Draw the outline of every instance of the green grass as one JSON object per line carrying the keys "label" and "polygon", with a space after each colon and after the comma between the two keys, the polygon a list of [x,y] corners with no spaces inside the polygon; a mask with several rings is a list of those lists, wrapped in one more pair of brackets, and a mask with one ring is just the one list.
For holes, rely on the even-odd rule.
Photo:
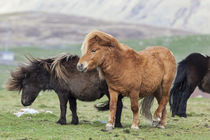
{"label": "green grass", "polygon": [[[130,102],[128,98],[123,99],[124,106],[122,116],[122,123],[125,128],[119,129],[115,129],[112,131],[104,131],[105,125],[100,122],[100,120],[107,121],[109,113],[108,111],[102,112],[98,112],[93,107],[95,103],[106,100],[106,96],[99,101],[93,102],[78,102],[78,113],[80,124],[76,126],[70,124],[62,126],[55,123],[59,117],[59,103],[55,93],[51,92],[41,92],[40,94],[31,107],[38,110],[48,110],[53,111],[53,114],[42,113],[34,115],[25,115],[18,118],[13,113],[18,111],[23,107],[20,101],[21,95],[16,92],[9,92],[0,87],[0,140],[9,139],[54,139],[52,140],[61,139],[86,139],[91,139],[95,140],[102,139],[123,139],[131,140],[140,139],[148,140],[157,139],[166,140],[170,139],[199,140],[197,139],[206,140],[210,138],[210,104],[209,99],[194,98],[189,100],[187,112],[189,117],[185,119],[177,117],[174,118],[170,117],[170,112],[168,106],[168,123],[165,130],[161,130],[153,127],[141,116],[140,129],[136,131],[130,129],[132,118],[132,113],[130,109]],[[184,58],[189,54],[193,52],[199,52],[210,55],[210,35],[194,35],[192,36],[179,36],[165,37],[142,40],[131,40],[123,41],[121,42],[139,51],[148,46],[158,45],[168,47],[174,54],[178,62]],[[45,47],[12,47],[8,50],[15,52],[15,58],[18,63],[26,61],[24,55],[31,55],[35,57],[43,57],[41,58],[51,57],[59,53],[66,52],[73,54],[80,54],[80,45],[81,44],[63,47],[51,47],[53,48]],[[3,85],[7,81],[10,71],[15,69],[17,67],[0,64],[0,85]],[[67,116],[67,122],[70,123],[71,117],[70,111],[68,109]],[[155,103],[153,108],[153,112],[157,108],[157,104]],[[1,52],[4,48],[0,48]]]}
{"label": "green grass", "polygon": [[[142,139],[149,140],[156,139],[163,140],[172,139],[201,140],[205,140],[209,139],[210,133],[210,117],[210,104],[209,99],[204,99],[194,98],[189,100],[188,105],[188,113],[189,117],[185,119],[177,117],[174,118],[170,117],[170,113],[168,108],[168,123],[165,129],[161,129],[155,128],[142,117],[140,119],[140,130],[131,130],[130,127],[132,120],[132,113],[130,109],[130,102],[128,98],[123,99],[124,106],[122,116],[122,125],[125,127],[120,129],[115,129],[111,131],[103,131],[105,127],[105,124],[101,123],[100,120],[107,121],[109,112],[107,111],[103,112],[99,112],[93,107],[95,103],[101,101],[106,100],[106,97],[99,101],[93,102],[78,102],[78,114],[80,122],[79,125],[73,125],[69,124],[71,119],[71,114],[69,110],[67,112],[67,125],[63,126],[59,125],[55,123],[59,117],[59,105],[58,100],[55,93],[49,92],[42,92],[34,102],[31,107],[37,110],[49,110],[53,112],[53,114],[45,113],[36,114],[32,115],[24,115],[20,117],[16,117],[13,113],[18,111],[19,109],[23,108],[20,102],[20,95],[14,92],[9,92],[1,89],[0,101],[0,139],[50,139],[54,140],[59,139],[65,140],[70,139],[88,140],[89,139],[97,140],[102,139],[120,139],[135,140]],[[158,105],[155,103],[152,109],[154,113],[154,111]]]}

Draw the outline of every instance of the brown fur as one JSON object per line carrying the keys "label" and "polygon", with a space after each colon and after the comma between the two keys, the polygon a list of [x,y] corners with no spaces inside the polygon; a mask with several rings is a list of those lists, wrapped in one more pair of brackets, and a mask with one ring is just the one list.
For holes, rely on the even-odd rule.
{"label": "brown fur", "polygon": [[[76,64],[78,63],[79,57],[75,55],[66,54],[62,54],[52,58],[42,59],[28,58],[29,63],[24,65],[19,66],[15,71],[11,72],[11,76],[6,85],[6,88],[11,91],[17,91],[21,92],[21,102],[24,106],[28,106],[32,104],[35,100],[40,92],[41,91],[49,90],[53,90],[58,96],[60,104],[60,118],[57,123],[62,124],[66,124],[66,115],[67,103],[69,102],[71,113],[72,111],[72,124],[78,124],[77,108],[77,104],[76,100],[87,101],[94,101],[101,98],[105,95],[109,98],[109,94],[107,85],[104,80],[100,80],[98,74],[97,70],[93,70],[89,72],[85,73],[78,72],[76,68]],[[122,109],[123,105],[121,101],[122,96],[119,96],[118,105],[118,110],[116,114],[116,121],[115,123],[116,127],[122,127],[121,122],[120,123]],[[106,106],[102,107],[97,107],[98,110],[107,110],[110,109]]]}
{"label": "brown fur", "polygon": [[[166,106],[168,102],[169,95],[169,91],[173,80],[176,73],[176,62],[174,57],[170,51],[167,48],[155,46],[156,47],[149,47],[144,50],[137,53],[137,52],[130,48],[126,46],[121,44],[115,39],[111,36],[105,33],[98,31],[94,31],[87,35],[82,47],[82,56],[79,61],[78,66],[83,65],[86,71],[99,67],[105,78],[109,88],[110,96],[110,118],[108,126],[113,125],[114,121],[114,115],[116,111],[116,106],[117,98],[119,94],[130,97],[131,103],[131,108],[133,112],[133,121],[132,128],[138,128],[139,121],[138,110],[139,112],[138,103],[138,99],[142,97],[153,95],[155,96],[159,103],[159,106],[154,115],[154,120],[158,122],[160,127],[164,127],[166,123]],[[94,53],[93,50],[97,50]]]}

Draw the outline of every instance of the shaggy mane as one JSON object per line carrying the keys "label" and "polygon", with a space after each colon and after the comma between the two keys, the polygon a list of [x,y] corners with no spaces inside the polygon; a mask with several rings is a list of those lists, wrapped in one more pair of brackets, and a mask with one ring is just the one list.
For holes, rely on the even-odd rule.
{"label": "shaggy mane", "polygon": [[10,91],[21,91],[22,89],[22,82],[25,77],[26,79],[27,74],[31,73],[32,72],[37,68],[42,65],[48,72],[50,70],[49,63],[53,61],[54,60],[50,58],[46,59],[35,58],[31,56],[26,56],[26,59],[29,61],[23,64],[20,64],[16,70],[15,71],[11,71],[10,74],[11,76],[5,86],[6,89]]}
{"label": "shaggy mane", "polygon": [[26,79],[27,74],[30,73],[35,72],[34,70],[40,67],[42,67],[47,71],[56,77],[65,81],[67,81],[68,77],[67,71],[65,67],[61,64],[64,62],[67,62],[72,59],[75,58],[79,58],[78,56],[74,56],[69,54],[61,54],[55,57],[45,59],[37,58],[31,57],[33,56],[26,57],[28,61],[24,64],[19,65],[17,69],[15,71],[11,71],[11,76],[5,86],[6,89],[10,91],[21,91],[22,89],[22,82],[25,77]]}
{"label": "shaggy mane", "polygon": [[77,62],[75,61],[74,61],[71,63],[76,63],[72,65],[72,64],[68,66],[72,66],[71,68],[67,70],[64,65],[63,63],[65,62],[69,62],[70,60],[79,59],[79,57],[75,55],[65,54],[67,53],[62,53],[55,57],[55,59],[52,64],[51,67],[51,71],[52,75],[54,75],[58,78],[63,80],[67,83],[68,83],[69,77],[69,72],[67,72],[76,68],[73,67],[75,64],[75,67]]}
{"label": "shaggy mane", "polygon": [[[120,49],[127,50],[131,48],[129,48],[125,45],[121,44],[112,36],[106,33],[96,30],[95,30],[93,31],[88,34],[87,35],[85,38],[81,47],[82,56],[87,52],[88,48],[88,47],[90,44],[90,40],[96,37],[96,36],[100,38],[103,41],[108,43],[106,44],[109,44],[111,46],[116,47]],[[97,68],[97,71],[98,69],[100,79],[104,79],[104,75],[100,68]]]}
{"label": "shaggy mane", "polygon": [[9,79],[5,86],[4,86],[7,90],[12,91],[18,91],[20,92],[22,88],[22,84],[20,83],[22,83],[22,79],[26,78],[25,77],[24,71],[26,70],[26,67],[24,66],[20,67],[17,67],[19,68],[15,71],[13,71],[9,74],[11,74],[11,78],[9,78]]}
{"label": "shaggy mane", "polygon": [[96,30],[93,31],[86,35],[88,36],[85,37],[85,41],[84,39],[81,49],[82,55],[83,55],[87,52],[89,43],[90,40],[97,36],[98,37],[102,40],[106,42],[110,43],[111,46],[118,47],[120,46],[118,41],[112,36],[106,33]]}

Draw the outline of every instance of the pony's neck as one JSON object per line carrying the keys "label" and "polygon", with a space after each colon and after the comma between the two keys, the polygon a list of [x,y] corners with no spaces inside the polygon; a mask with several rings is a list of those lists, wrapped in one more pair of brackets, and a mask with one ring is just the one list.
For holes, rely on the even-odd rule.
{"label": "pony's neck", "polygon": [[42,83],[41,90],[45,91],[46,90],[52,90],[53,89],[52,80],[52,79],[49,72],[46,74],[47,73],[43,73],[42,79],[39,80],[41,81],[40,84]]}
{"label": "pony's neck", "polygon": [[[130,69],[128,68],[133,65],[133,59],[139,59],[136,57],[139,57],[137,53],[137,52],[130,48],[122,46],[122,48],[113,48],[109,51],[108,56],[109,57],[105,57],[104,61],[100,68],[103,74],[105,80],[109,79],[111,77],[113,79],[118,79],[118,75],[119,76],[126,72],[126,69]],[[132,56],[132,57],[129,56],[133,55]]]}

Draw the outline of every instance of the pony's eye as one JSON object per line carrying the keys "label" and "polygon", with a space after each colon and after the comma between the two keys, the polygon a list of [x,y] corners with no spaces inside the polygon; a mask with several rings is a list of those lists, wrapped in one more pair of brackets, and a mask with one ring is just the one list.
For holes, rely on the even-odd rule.
{"label": "pony's eye", "polygon": [[92,52],[96,52],[96,50],[94,49],[92,50],[90,51]]}

